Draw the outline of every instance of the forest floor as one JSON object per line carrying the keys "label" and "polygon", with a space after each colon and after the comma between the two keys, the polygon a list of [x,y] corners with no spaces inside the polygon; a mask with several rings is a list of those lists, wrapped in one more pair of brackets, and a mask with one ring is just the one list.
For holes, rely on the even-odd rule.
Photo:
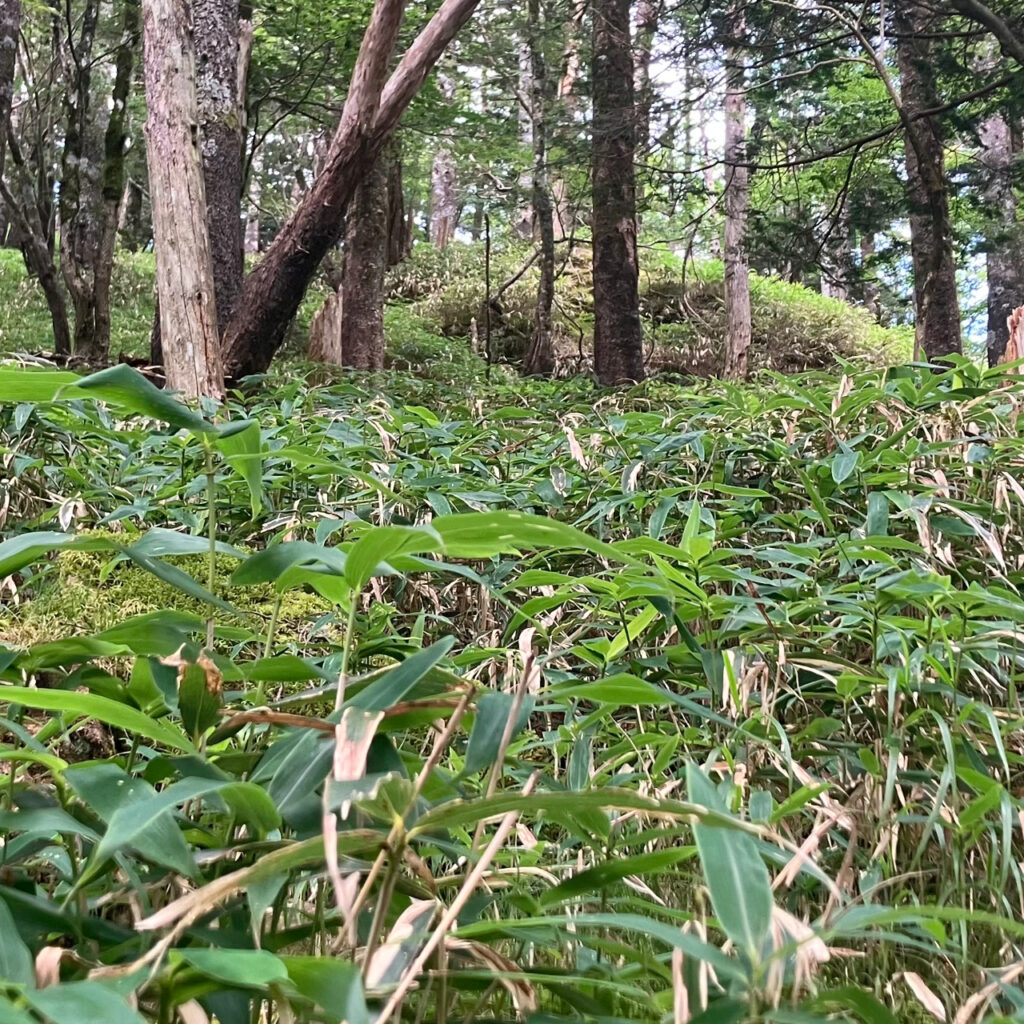
{"label": "forest floor", "polygon": [[[104,379],[99,407],[83,388],[54,403],[30,403],[35,373],[0,413],[10,479],[5,486],[0,572],[14,581],[2,622],[4,681],[65,690],[17,690],[32,729],[11,732],[11,748],[35,766],[11,777],[11,806],[59,808],[96,829],[124,827],[100,778],[114,770],[195,790],[245,777],[235,801],[183,799],[164,852],[134,833],[104,841],[129,873],[113,889],[90,838],[63,833],[11,853],[0,895],[30,892],[40,916],[19,921],[27,951],[93,929],[87,959],[117,962],[143,954],[147,941],[125,926],[136,900],[162,905],[168,868],[215,887],[224,860],[272,875],[274,917],[212,902],[207,924],[178,932],[165,968],[143,987],[141,1007],[172,997],[171,974],[210,1008],[221,991],[316,1002],[304,987],[338,921],[307,906],[310,846],[322,829],[319,787],[332,759],[318,722],[337,704],[376,716],[366,784],[349,783],[361,826],[346,839],[347,870],[365,871],[392,828],[395,806],[406,808],[408,866],[396,865],[376,897],[384,909],[361,922],[360,943],[380,943],[412,897],[447,902],[464,880],[459,858],[478,858],[485,820],[512,813],[517,823],[451,941],[447,1009],[511,1016],[511,1004],[542,1007],[545,1021],[589,1017],[661,1021],[684,986],[693,1008],[710,998],[729,1019],[785,1020],[771,1009],[784,994],[817,1020],[838,1009],[869,1024],[941,1009],[949,1021],[984,984],[1007,1011],[1024,1009],[1008,969],[1021,960],[1023,736],[1019,684],[1024,596],[1024,383],[966,362],[955,368],[759,376],[750,386],[653,380],[622,393],[597,393],[586,379],[546,382],[466,377],[462,387],[403,373],[311,383],[285,367],[233,413],[255,423],[223,439],[157,400],[131,375]],[[159,659],[194,648],[213,616],[216,701],[168,681]],[[472,710],[428,760],[429,721],[451,715],[469,685]],[[278,981],[272,985],[241,969],[255,933]],[[268,704],[280,715],[243,728],[244,716]],[[387,990],[368,972],[362,981],[371,1002]],[[78,715],[108,723],[107,733],[91,737]],[[333,690],[340,666],[352,679],[344,701]]]}

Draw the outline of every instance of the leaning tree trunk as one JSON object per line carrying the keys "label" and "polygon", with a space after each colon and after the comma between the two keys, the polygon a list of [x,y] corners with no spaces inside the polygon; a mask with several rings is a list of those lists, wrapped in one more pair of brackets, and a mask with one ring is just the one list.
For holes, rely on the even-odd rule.
{"label": "leaning tree trunk", "polygon": [[600,384],[609,385],[639,380],[645,376],[641,322],[639,317],[636,201],[634,166],[635,144],[635,108],[628,0],[597,0],[594,12],[593,41],[594,61],[593,76],[592,237],[593,251],[594,369]]}
{"label": "leaning tree trunk", "polygon": [[388,234],[388,184],[393,154],[390,147],[386,147],[356,191],[349,205],[346,220],[344,276],[341,291],[343,298],[341,317],[341,363],[363,371],[383,369],[385,346],[383,327],[384,281],[387,262]]}
{"label": "leaning tree trunk", "polygon": [[239,115],[239,84],[244,78],[240,71],[239,48],[239,0],[193,0],[194,37],[197,75],[196,84],[208,231],[213,271],[219,331],[225,328],[242,286],[243,270],[243,233],[241,217],[242,173],[242,139]]}
{"label": "leaning tree trunk", "polygon": [[555,367],[552,314],[555,270],[554,215],[551,192],[548,185],[546,140],[547,120],[547,78],[541,29],[540,0],[528,0],[529,47],[530,53],[530,115],[533,157],[531,199],[535,227],[540,243],[540,270],[532,335],[522,366],[527,375],[550,375]]}
{"label": "leaning tree trunk", "polygon": [[988,292],[987,305],[987,349],[989,366],[997,365],[1005,353],[1009,336],[1008,320],[1013,311],[1024,304],[1024,226],[1018,221],[1018,204],[1013,181],[1012,167],[1015,155],[1009,122],[1002,113],[994,113],[982,124],[980,132],[981,161],[986,171],[984,195],[988,224],[986,235],[986,261]]}
{"label": "leaning tree trunk", "polygon": [[345,107],[323,171],[279,233],[264,258],[244,282],[242,294],[224,336],[225,365],[232,378],[265,370],[284,338],[286,332],[323,257],[339,239],[346,205],[441,53],[474,10],[480,0],[445,0],[404,56],[382,92],[382,87],[401,20],[403,0],[376,0],[360,50]]}
{"label": "leaning tree trunk", "polygon": [[748,259],[745,245],[749,199],[749,173],[746,163],[746,144],[747,140],[745,75],[741,47],[745,31],[744,7],[734,2],[729,18],[730,38],[726,60],[725,133],[725,231],[724,264],[725,300],[728,322],[723,373],[726,378],[745,379],[749,372],[749,352],[752,336]]}
{"label": "leaning tree trunk", "polygon": [[904,127],[916,317],[915,327],[916,345],[931,360],[962,352],[960,315],[956,281],[952,227],[940,121],[935,115],[922,116],[922,112],[940,105],[936,81],[933,33],[937,16],[920,0],[907,0],[894,5]]}
{"label": "leaning tree trunk", "polygon": [[155,243],[162,357],[168,386],[191,396],[223,396],[224,378],[217,324],[212,264],[205,215],[206,207],[199,142],[195,128],[198,122],[194,63],[187,5],[183,0],[143,0],[144,67],[148,113],[145,130]]}

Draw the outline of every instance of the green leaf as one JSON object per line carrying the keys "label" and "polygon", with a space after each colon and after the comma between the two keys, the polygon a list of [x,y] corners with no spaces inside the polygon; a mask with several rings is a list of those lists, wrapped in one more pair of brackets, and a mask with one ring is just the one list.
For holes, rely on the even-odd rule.
{"label": "green leaf", "polygon": [[216,426],[156,386],[136,370],[124,364],[119,364],[77,380],[73,387],[65,389],[58,397],[84,397],[77,392],[85,392],[85,396],[104,401],[121,409],[165,422],[177,428],[183,428],[198,434],[211,434],[217,431]]}
{"label": "green leaf", "polygon": [[[715,915],[727,936],[755,962],[760,959],[771,922],[771,916],[774,903],[768,871],[751,836],[737,831],[729,831],[704,822],[693,825],[697,847]],[[698,766],[691,762],[687,764],[686,772],[688,796],[692,801],[723,812],[725,808],[713,784]]]}
{"label": "green leaf", "polygon": [[196,743],[219,720],[222,697],[219,677],[212,672],[207,672],[202,665],[193,663],[183,666],[179,674],[178,695],[179,710],[184,728]]}
{"label": "green leaf", "polygon": [[430,524],[442,539],[445,553],[451,557],[471,559],[484,559],[504,554],[520,554],[525,551],[555,548],[584,550],[607,558],[616,563],[636,563],[634,559],[609,544],[596,540],[580,530],[559,521],[516,511],[499,511],[483,513],[464,513],[434,518]]}
{"label": "green leaf", "polygon": [[47,690],[10,686],[0,686],[0,701],[32,708],[58,711],[75,716],[83,716],[96,719],[114,727],[122,729],[174,749],[192,753],[194,748],[181,730],[168,723],[156,720],[134,708],[111,699],[93,694],[56,690]]}
{"label": "green leaf", "polygon": [[144,1018],[128,1006],[114,990],[98,982],[76,981],[50,986],[42,990],[26,992],[25,997],[32,1007],[55,1024],[85,1024],[91,1022],[106,1024],[145,1024]]}
{"label": "green leaf", "polygon": [[863,988],[850,985],[831,989],[821,992],[807,1004],[810,1009],[833,1012],[838,1008],[852,1010],[864,1024],[900,1024],[896,1015],[870,993]]}
{"label": "green leaf", "polygon": [[[507,692],[488,691],[477,701],[475,718],[470,735],[462,775],[471,775],[494,764],[503,736],[516,702],[515,695]],[[510,738],[518,734],[527,724],[535,702],[533,697],[527,697],[521,703],[510,734]]]}
{"label": "green leaf", "polygon": [[847,449],[837,452],[833,457],[831,468],[832,478],[837,485],[842,484],[857,468],[860,456],[859,452]]}
{"label": "green leaf", "polygon": [[324,1010],[332,1017],[349,1024],[369,1024],[369,1016],[364,995],[360,970],[354,963],[336,958],[286,956],[280,958],[286,968],[292,985],[297,992]]}
{"label": "green leaf", "polygon": [[7,904],[3,899],[0,891],[0,978],[3,982],[33,987],[35,983],[34,961],[31,953],[19,935],[14,918]]}
{"label": "green leaf", "polygon": [[272,545],[246,559],[233,573],[231,580],[232,586],[245,586],[267,582],[277,582],[287,570],[295,566],[305,566],[316,571],[345,575],[346,555],[342,551],[305,541],[290,541]]}
{"label": "green leaf", "polygon": [[387,560],[403,554],[417,554],[438,551],[441,545],[441,540],[431,527],[380,526],[372,529],[366,533],[348,550],[345,571],[346,578],[353,590],[360,592],[370,578],[381,571],[388,571]]}
{"label": "green leaf", "polygon": [[249,491],[251,512],[254,518],[258,516],[265,503],[262,478],[263,468],[263,460],[261,444],[261,431],[258,423],[253,421],[244,426],[236,432],[229,434],[221,433],[215,444],[233,470],[243,479]]}
{"label": "green leaf", "polygon": [[603,678],[592,682],[560,684],[550,689],[550,695],[559,700],[571,698],[619,706],[664,706],[672,703],[671,698],[664,689],[630,674],[624,673]]}
{"label": "green leaf", "polygon": [[231,986],[247,988],[264,988],[271,984],[289,980],[288,970],[280,958],[265,950],[241,949],[186,948],[173,950],[171,959],[184,961],[202,974]]}
{"label": "green leaf", "polygon": [[401,701],[412,687],[440,662],[451,649],[455,642],[455,636],[449,636],[410,656],[360,691],[346,702],[346,706],[356,707],[368,711],[384,711]]}
{"label": "green leaf", "polygon": [[77,384],[80,379],[78,375],[67,371],[45,370],[37,370],[25,368],[0,367],[0,404],[12,404],[21,402],[42,403],[54,401],[63,387]]}

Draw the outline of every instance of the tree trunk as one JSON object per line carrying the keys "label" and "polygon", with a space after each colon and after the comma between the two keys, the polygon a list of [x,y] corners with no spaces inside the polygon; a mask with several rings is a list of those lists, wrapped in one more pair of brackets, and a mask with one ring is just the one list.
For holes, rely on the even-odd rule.
{"label": "tree trunk", "polygon": [[[450,133],[446,131],[442,136],[433,160],[431,175],[431,199],[429,225],[429,238],[436,248],[443,250],[453,239],[457,223],[458,204],[456,187],[457,171]],[[455,91],[454,80],[446,75],[438,74],[439,91],[448,103],[453,102]]]}
{"label": "tree trunk", "polygon": [[636,118],[628,0],[597,0],[594,11],[593,40],[593,95],[592,220],[594,316],[594,369],[600,383],[606,385],[640,380],[645,376],[642,330],[639,316],[637,230],[634,163]]}
{"label": "tree trunk", "polygon": [[248,204],[244,232],[244,252],[249,254],[260,253],[260,205],[262,198],[263,149],[261,145],[256,151],[251,161],[248,188]]}
{"label": "tree trunk", "polygon": [[1005,353],[1009,335],[1008,322],[1011,313],[1024,304],[1024,226],[1018,221],[1018,203],[1014,188],[1012,169],[1014,153],[1009,123],[1002,113],[994,113],[980,127],[981,162],[987,172],[984,196],[988,223],[986,233],[986,263],[988,288],[987,311],[987,349],[989,366],[996,366]]}
{"label": "tree trunk", "polygon": [[220,351],[211,257],[207,232],[196,93],[194,57],[189,29],[189,11],[185,0],[143,0],[144,67],[148,115],[145,129],[156,255],[161,341],[167,385],[190,396],[223,396],[224,378]]}
{"label": "tree trunk", "polygon": [[749,173],[746,163],[747,126],[746,117],[745,71],[741,49],[745,31],[744,8],[735,0],[729,15],[729,41],[726,59],[725,134],[725,208],[726,212],[724,258],[725,303],[728,321],[723,374],[726,378],[745,379],[749,373],[749,350],[752,338],[748,259],[745,245],[749,197]]}
{"label": "tree trunk", "polygon": [[242,170],[242,143],[238,90],[241,77],[239,53],[239,0],[193,0],[193,34],[197,72],[196,85],[208,232],[212,263],[219,332],[225,328],[241,288],[243,275],[243,240],[241,214]]}
{"label": "tree trunk", "polygon": [[923,111],[939,105],[935,69],[933,32],[937,16],[919,0],[909,0],[894,5],[904,127],[916,317],[915,327],[916,345],[931,360],[962,352],[960,316],[956,280],[951,219],[940,122],[936,116],[917,116]]}
{"label": "tree trunk", "polygon": [[873,231],[864,231],[861,235],[860,241],[861,267],[861,277],[863,284],[863,298],[864,306],[876,320],[880,319],[881,313],[881,305],[877,275],[873,263],[876,251]]}
{"label": "tree trunk", "polygon": [[363,371],[383,369],[385,349],[383,327],[384,281],[387,259],[388,237],[388,183],[393,153],[387,146],[357,189],[349,205],[346,220],[344,277],[341,292],[344,300],[341,315],[341,363]]}
{"label": "tree trunk", "polygon": [[636,42],[635,46],[636,58],[635,81],[637,112],[637,147],[640,154],[646,154],[650,151],[651,117],[654,93],[650,72],[654,40],[658,29],[660,15],[660,0],[639,0],[636,9]]}
{"label": "tree trunk", "polygon": [[[102,193],[103,210],[94,279],[95,298],[96,358],[106,358],[109,354],[111,323],[110,297],[113,267],[125,178],[125,152],[127,140],[127,107],[140,31],[140,0],[122,0],[124,5],[122,17],[122,32],[115,56],[115,76],[112,92],[111,109],[104,138],[104,151]],[[141,207],[141,189],[138,202]]]}
{"label": "tree trunk", "polygon": [[0,177],[5,167],[7,136],[10,127],[22,11],[21,0],[0,0]]}
{"label": "tree trunk", "polygon": [[320,309],[315,313],[311,324],[308,357],[311,361],[342,365],[343,359],[342,327],[343,311],[343,294],[339,289],[329,293]]}
{"label": "tree trunk", "polygon": [[104,356],[106,347],[99,336],[96,321],[96,269],[99,260],[103,213],[101,172],[103,147],[103,129],[93,108],[91,89],[92,52],[99,12],[99,0],[86,0],[78,41],[69,34],[66,40],[64,115],[65,119],[59,195],[60,234],[60,269],[74,309],[73,351],[87,362],[96,362]]}
{"label": "tree trunk", "polygon": [[532,335],[522,366],[527,375],[550,375],[555,367],[552,315],[555,263],[554,220],[552,198],[548,185],[546,141],[547,121],[546,101],[547,95],[547,77],[543,49],[540,0],[528,0],[528,12],[530,63],[530,113],[533,159],[531,197],[535,228],[540,244],[540,270]]}
{"label": "tree trunk", "polygon": [[403,0],[376,0],[360,51],[343,114],[323,170],[276,238],[264,258],[244,282],[243,291],[224,337],[225,365],[232,378],[265,370],[279,347],[323,256],[337,242],[343,223],[345,208],[355,189],[445,47],[471,15],[480,0],[445,0],[404,56],[382,92],[381,88],[401,20]]}
{"label": "tree trunk", "polygon": [[401,147],[395,142],[393,159],[388,161],[387,203],[387,240],[387,267],[395,266],[407,259],[411,252],[411,232],[404,205],[403,178]]}

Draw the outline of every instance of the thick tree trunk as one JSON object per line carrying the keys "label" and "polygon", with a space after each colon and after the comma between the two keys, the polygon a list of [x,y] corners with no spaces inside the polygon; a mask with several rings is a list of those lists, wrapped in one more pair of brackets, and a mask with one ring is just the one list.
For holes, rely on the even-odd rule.
{"label": "thick tree trunk", "polygon": [[242,285],[243,271],[243,240],[241,214],[242,168],[242,142],[238,91],[241,75],[239,55],[239,0],[192,0],[197,79],[196,84],[208,231],[213,271],[219,331],[225,328]]}
{"label": "thick tree trunk", "polygon": [[144,65],[148,114],[145,131],[155,241],[162,355],[168,386],[191,396],[223,396],[224,384],[215,301],[212,265],[205,216],[206,207],[199,140],[194,58],[189,30],[189,13],[185,0],[143,0]]}
{"label": "thick tree trunk", "polygon": [[401,60],[382,94],[381,89],[401,19],[403,0],[377,0],[362,44],[342,118],[322,172],[279,234],[262,261],[244,282],[243,291],[224,337],[225,363],[231,378],[265,370],[281,343],[323,256],[340,237],[346,204],[441,53],[478,4],[479,0],[446,0]]}
{"label": "thick tree trunk", "polygon": [[918,347],[932,360],[962,352],[960,316],[956,280],[951,219],[940,122],[936,116],[917,116],[923,111],[939,106],[932,34],[937,16],[920,0],[909,0],[894,5],[904,126],[916,316],[915,331]]}
{"label": "thick tree trunk", "polygon": [[635,109],[628,0],[597,0],[594,12],[593,41],[593,152],[592,165],[593,215],[594,369],[600,384],[611,385],[642,379],[645,375],[642,332],[639,314],[637,232],[634,162],[635,148]]}
{"label": "thick tree trunk", "polygon": [[746,121],[746,80],[741,48],[745,30],[744,8],[735,0],[729,16],[730,39],[726,59],[725,137],[725,206],[726,212],[724,258],[725,303],[728,321],[723,374],[726,378],[745,379],[749,373],[749,352],[752,336],[748,259],[746,249],[746,237],[749,196],[749,173],[746,163],[747,126]]}
{"label": "thick tree trunk", "polygon": [[996,366],[1005,353],[1009,335],[1008,320],[1013,311],[1024,304],[1024,224],[1020,223],[1012,173],[1014,150],[1009,123],[1002,113],[994,113],[982,124],[979,135],[981,144],[981,161],[986,171],[984,195],[988,223],[986,233],[986,261],[988,292],[987,307],[987,349],[989,366]]}
{"label": "thick tree trunk", "polygon": [[[446,131],[441,139],[433,160],[431,175],[431,199],[429,225],[429,240],[439,249],[444,249],[453,239],[458,220],[457,169],[450,136]],[[454,80],[446,75],[438,74],[438,83],[441,94],[449,103],[454,99],[455,89]]]}
{"label": "thick tree trunk", "polygon": [[341,363],[363,371],[383,369],[385,348],[383,328],[384,281],[387,259],[388,227],[388,183],[392,153],[387,146],[355,192],[346,214],[345,259],[342,289],[343,305],[341,316]]}
{"label": "thick tree trunk", "polygon": [[548,185],[546,137],[547,127],[547,75],[543,52],[540,0],[528,0],[529,47],[530,51],[530,114],[533,156],[531,197],[536,235],[540,244],[539,277],[532,335],[522,366],[527,375],[550,375],[555,367],[553,336],[552,309],[554,297],[555,253],[553,203]]}

